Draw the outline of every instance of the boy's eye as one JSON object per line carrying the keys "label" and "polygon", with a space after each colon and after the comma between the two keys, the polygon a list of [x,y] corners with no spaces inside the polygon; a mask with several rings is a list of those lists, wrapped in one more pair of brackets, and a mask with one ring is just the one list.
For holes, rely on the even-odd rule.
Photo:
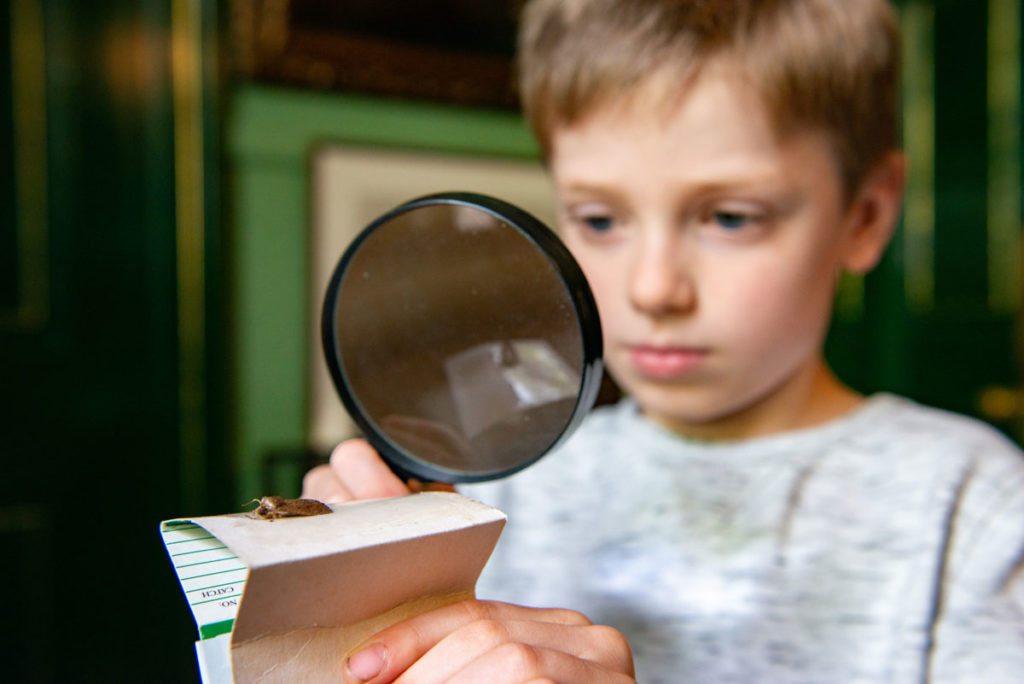
{"label": "boy's eye", "polygon": [[578,204],[567,206],[564,211],[564,219],[577,230],[593,239],[606,239],[617,233],[620,226],[620,221],[616,212],[604,203],[594,202],[582,202]]}
{"label": "boy's eye", "polygon": [[613,220],[610,216],[598,215],[583,216],[578,219],[581,223],[591,230],[598,233],[602,233],[610,231],[613,226]]}
{"label": "boy's eye", "polygon": [[723,211],[715,211],[712,215],[714,222],[724,229],[735,230],[744,227],[749,222],[749,217],[745,214],[735,212]]}

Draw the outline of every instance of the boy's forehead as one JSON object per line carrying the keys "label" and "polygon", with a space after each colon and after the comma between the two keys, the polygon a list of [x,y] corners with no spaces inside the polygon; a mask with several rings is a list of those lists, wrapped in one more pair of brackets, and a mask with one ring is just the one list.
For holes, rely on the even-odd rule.
{"label": "boy's forehead", "polygon": [[639,135],[655,133],[668,135],[672,130],[684,127],[715,133],[717,129],[730,126],[764,139],[780,140],[781,138],[759,91],[751,82],[734,69],[709,66],[698,71],[694,70],[683,83],[674,77],[672,73],[664,69],[616,96],[597,99],[571,120],[556,122],[551,129],[552,150],[557,149],[558,143],[568,137],[574,137],[584,130],[593,135],[614,129],[617,135],[633,130]]}
{"label": "boy's forehead", "polygon": [[838,164],[829,136],[819,130],[782,128],[775,119],[761,91],[742,70],[721,59],[691,71],[685,82],[681,82],[668,70],[653,74],[620,97],[603,99],[595,102],[574,121],[560,122],[551,128],[550,155],[553,168],[557,171],[566,152],[575,157],[590,156],[601,151],[587,147],[603,139],[632,157],[644,154],[644,147],[615,144],[630,139],[647,140],[656,153],[687,155],[717,151],[748,154],[752,159],[773,157],[778,149],[800,139],[803,146],[817,146]]}
{"label": "boy's forehead", "polygon": [[664,128],[651,122],[651,117],[614,110],[599,110],[578,124],[559,128],[553,138],[550,167],[558,193],[596,192],[605,197],[631,197],[636,203],[659,202],[710,193],[739,192],[744,194],[787,193],[814,187],[822,202],[833,196],[840,202],[841,176],[837,158],[825,134],[803,131],[779,138],[763,118],[760,126],[751,123],[759,119],[737,103],[730,114],[720,114],[710,106],[696,119],[702,126]]}
{"label": "boy's forehead", "polygon": [[574,128],[595,119],[614,121],[618,124],[634,122],[638,125],[669,125],[694,98],[713,90],[720,94],[726,92],[732,99],[741,100],[754,119],[767,121],[775,127],[765,99],[761,91],[741,69],[731,62],[723,59],[712,59],[683,68],[674,65],[661,67],[628,88],[594,98],[570,120],[556,120],[550,128],[553,140],[561,131]]}

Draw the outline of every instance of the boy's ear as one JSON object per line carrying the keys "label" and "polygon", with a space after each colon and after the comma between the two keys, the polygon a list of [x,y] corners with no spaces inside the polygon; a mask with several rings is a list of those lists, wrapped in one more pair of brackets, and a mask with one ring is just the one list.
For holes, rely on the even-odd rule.
{"label": "boy's ear", "polygon": [[842,264],[851,273],[862,274],[872,270],[880,259],[893,233],[901,210],[905,178],[906,161],[902,152],[894,151],[887,154],[874,168],[863,183],[845,215],[847,243]]}

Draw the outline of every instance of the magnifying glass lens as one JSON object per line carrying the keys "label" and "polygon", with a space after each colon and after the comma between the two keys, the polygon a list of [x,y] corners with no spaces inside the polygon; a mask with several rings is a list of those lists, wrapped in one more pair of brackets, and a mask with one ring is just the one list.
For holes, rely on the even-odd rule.
{"label": "magnifying glass lens", "polygon": [[536,219],[517,208],[487,196],[459,193],[432,196],[406,203],[372,223],[348,249],[336,269],[325,300],[322,325],[325,354],[333,379],[346,408],[384,458],[400,472],[420,478],[451,482],[484,480],[504,476],[533,463],[565,437],[591,406],[600,380],[600,330],[593,298],[578,267],[555,236]]}

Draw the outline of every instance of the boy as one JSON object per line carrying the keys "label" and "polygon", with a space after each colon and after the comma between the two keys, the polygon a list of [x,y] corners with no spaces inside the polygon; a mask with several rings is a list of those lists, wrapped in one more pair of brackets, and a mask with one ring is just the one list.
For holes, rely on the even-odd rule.
{"label": "boy", "polygon": [[[904,166],[896,142],[896,27],[885,0],[535,0],[525,8],[520,54],[524,106],[550,164],[559,204],[561,234],[588,276],[603,320],[606,364],[629,398],[593,413],[564,447],[507,481],[462,488],[509,513],[509,524],[478,589],[481,596],[535,606],[568,606],[619,631],[594,626],[580,614],[476,602],[421,616],[382,633],[346,665],[349,680],[388,681],[421,656],[407,674],[409,681],[473,680],[487,674],[488,681],[614,681],[632,675],[626,635],[640,682],[1022,681],[1024,677],[1024,462],[1017,448],[986,426],[889,395],[860,397],[837,381],[823,362],[822,347],[838,273],[870,271],[886,246],[899,211]],[[361,441],[339,446],[330,465],[306,475],[305,494],[339,500],[407,492]]]}

